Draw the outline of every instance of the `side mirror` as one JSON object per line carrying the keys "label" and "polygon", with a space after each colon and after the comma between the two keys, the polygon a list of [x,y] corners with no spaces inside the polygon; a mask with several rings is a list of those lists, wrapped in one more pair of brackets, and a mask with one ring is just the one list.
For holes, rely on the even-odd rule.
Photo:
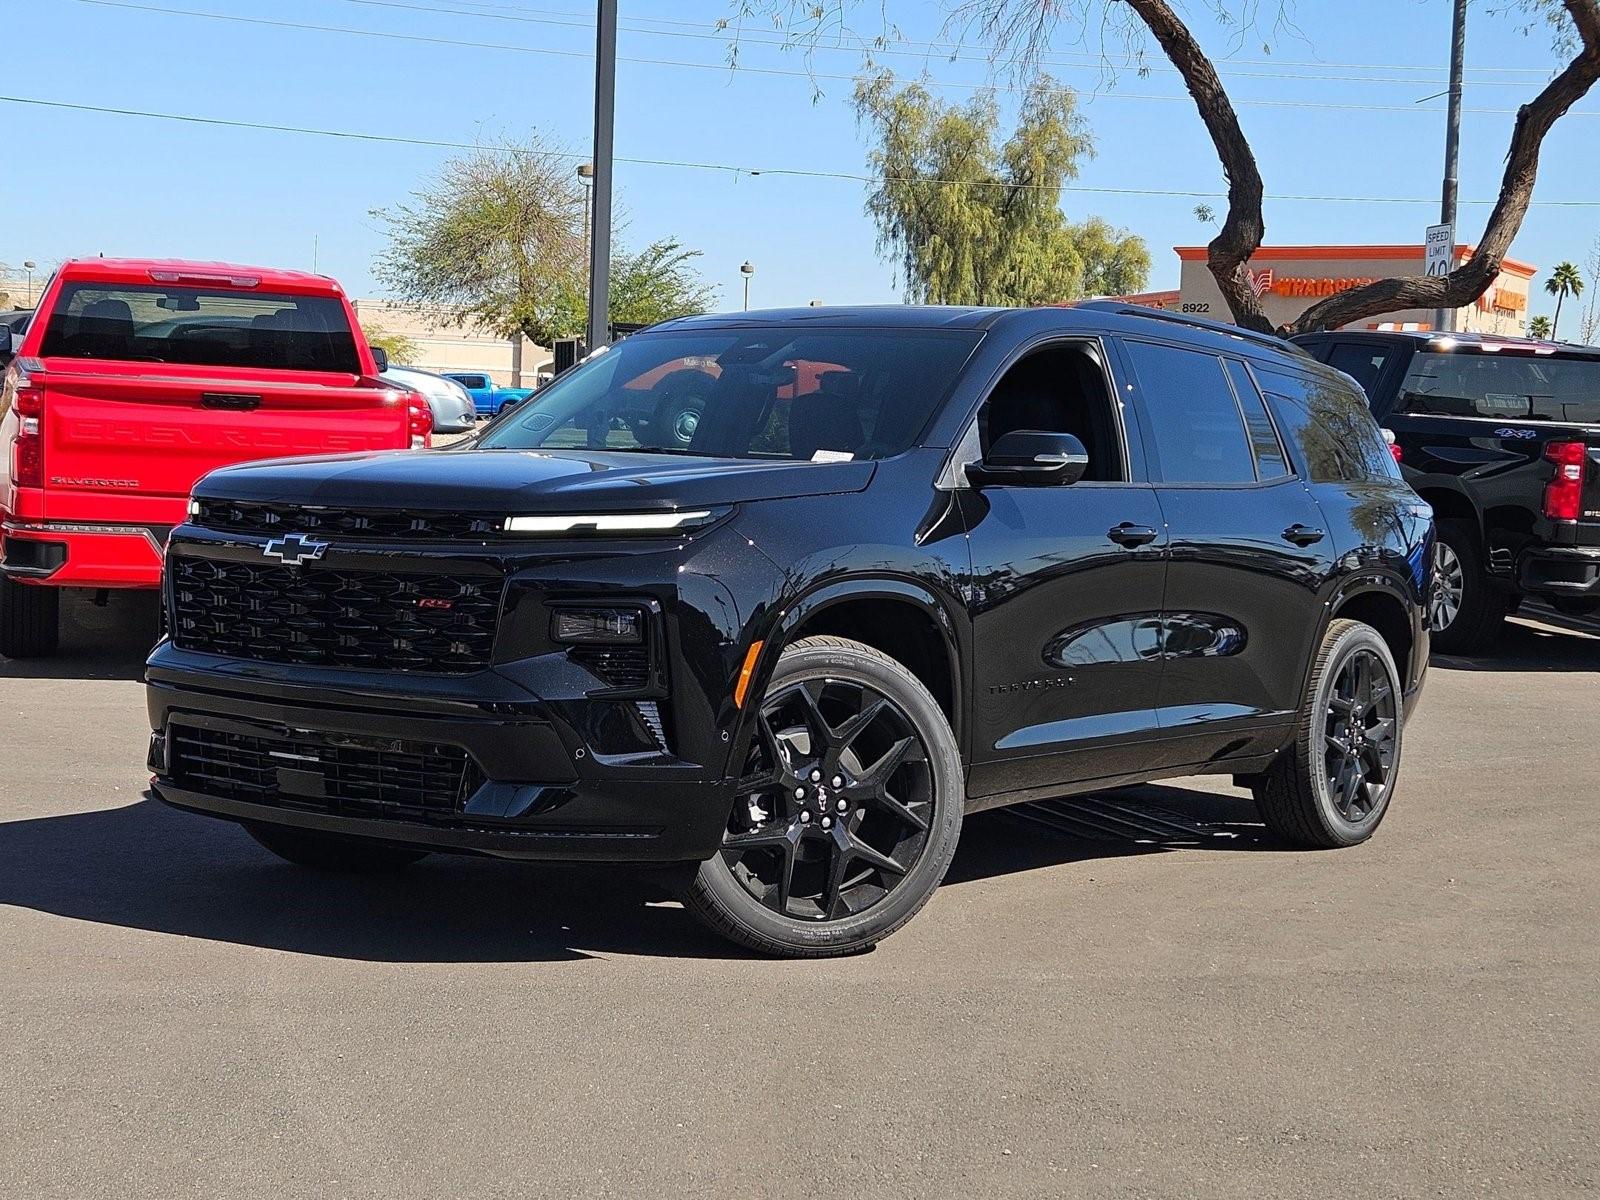
{"label": "side mirror", "polygon": [[993,443],[982,462],[967,466],[967,477],[978,486],[989,484],[1027,486],[1072,484],[1082,478],[1089,464],[1088,452],[1079,438],[1068,433],[1027,430],[1015,430],[1003,435]]}
{"label": "side mirror", "polygon": [[8,326],[0,326],[0,365],[8,363],[14,355],[14,349],[13,345],[14,335],[12,329]]}
{"label": "side mirror", "polygon": [[370,348],[378,373],[381,374],[389,369],[389,358],[386,350],[380,347],[374,346]]}

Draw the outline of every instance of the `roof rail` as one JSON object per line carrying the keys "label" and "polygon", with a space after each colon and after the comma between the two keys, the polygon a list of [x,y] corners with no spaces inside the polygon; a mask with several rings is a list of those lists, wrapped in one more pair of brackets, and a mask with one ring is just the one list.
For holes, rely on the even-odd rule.
{"label": "roof rail", "polygon": [[1205,318],[1137,305],[1110,299],[1093,299],[1077,302],[1075,307],[1115,313],[1122,315],[1169,322],[1249,341],[1280,351],[1286,350],[1306,356],[1304,349],[1274,334],[1264,334],[1235,325]]}

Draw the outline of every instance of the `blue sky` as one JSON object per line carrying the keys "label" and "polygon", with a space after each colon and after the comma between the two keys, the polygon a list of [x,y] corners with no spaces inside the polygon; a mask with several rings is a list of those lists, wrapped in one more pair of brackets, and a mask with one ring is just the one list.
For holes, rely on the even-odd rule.
{"label": "blue sky", "polygon": [[[592,109],[592,4],[563,0],[0,0],[0,26],[8,52],[0,95],[451,142],[497,141],[533,128],[579,155],[587,153]],[[759,28],[742,43],[740,71],[726,70],[727,39],[713,28],[732,0],[621,0],[617,155],[764,169],[764,174],[620,163],[616,181],[632,244],[671,234],[705,253],[700,265],[728,308],[740,303],[739,263],[753,261],[752,305],[896,300],[895,272],[876,255],[861,181],[774,174],[774,168],[862,174],[866,151],[847,100],[848,78],[862,63],[856,51],[823,49],[811,61],[824,95],[815,101],[806,63]],[[368,211],[402,200],[451,154],[447,149],[245,130],[1,103],[8,146],[0,176],[0,263],[92,253],[214,258],[309,268],[313,255],[356,296],[378,293],[370,268],[384,236]],[[1417,242],[1437,213],[1444,102],[1418,100],[1443,90],[1450,15],[1446,0],[1353,0],[1298,5],[1298,30],[1276,34],[1267,53],[1261,35],[1236,37],[1196,17],[1196,30],[1222,63],[1267,183],[1268,242]],[[1078,88],[1099,151],[1077,180],[1081,188],[1218,193],[1223,181],[1199,121],[1173,74],[1120,72],[1110,81],[1080,42],[1059,37],[1052,74]],[[1475,3],[1470,21],[1461,198],[1492,200],[1515,106],[1541,85],[1554,62],[1548,39]],[[1582,264],[1600,229],[1600,97],[1590,96],[1549,138],[1535,205],[1513,252],[1545,268],[1564,257]],[[1155,263],[1151,286],[1175,286],[1178,262],[1170,247],[1210,237],[1192,214],[1199,197],[1079,190],[1063,198],[1070,216],[1098,213],[1146,238]],[[958,61],[905,43],[883,60],[906,76],[926,70],[944,96],[965,99],[988,75],[980,53]],[[889,14],[910,44],[941,36],[936,6],[887,0]],[[1408,197],[1421,203],[1337,203],[1294,196]],[[193,13],[365,31],[367,35],[207,18]],[[1464,205],[1461,240],[1471,240],[1489,208]],[[877,3],[864,3],[860,29],[876,18]]]}

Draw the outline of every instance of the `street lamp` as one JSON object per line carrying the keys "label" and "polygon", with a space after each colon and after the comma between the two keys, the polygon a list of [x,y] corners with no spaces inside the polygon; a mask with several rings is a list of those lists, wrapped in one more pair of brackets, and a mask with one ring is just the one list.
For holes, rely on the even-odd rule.
{"label": "street lamp", "polygon": [[580,183],[585,190],[583,229],[583,253],[586,288],[590,270],[590,225],[593,199],[592,190],[594,179],[594,166],[590,161],[577,165],[576,172]]}
{"label": "street lamp", "polygon": [[747,259],[739,268],[743,277],[744,310],[749,311],[749,292],[751,276],[755,273],[755,266]]}
{"label": "street lamp", "polygon": [[587,264],[589,253],[590,223],[592,203],[592,195],[588,194],[589,190],[593,188],[594,172],[593,163],[585,162],[577,165],[576,172],[580,182],[586,191],[584,206],[584,257]]}
{"label": "street lamp", "polygon": [[34,303],[33,295],[32,274],[33,270],[37,268],[37,262],[30,260],[26,260],[23,265],[27,273],[27,286],[28,302],[31,307]]}

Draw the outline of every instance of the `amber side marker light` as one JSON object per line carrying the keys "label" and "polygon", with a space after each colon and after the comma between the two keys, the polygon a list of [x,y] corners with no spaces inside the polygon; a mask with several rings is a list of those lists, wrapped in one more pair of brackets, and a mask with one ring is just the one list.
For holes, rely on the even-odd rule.
{"label": "amber side marker light", "polygon": [[753,671],[764,642],[759,639],[751,644],[747,652],[735,686],[734,697],[736,707],[742,709]]}

